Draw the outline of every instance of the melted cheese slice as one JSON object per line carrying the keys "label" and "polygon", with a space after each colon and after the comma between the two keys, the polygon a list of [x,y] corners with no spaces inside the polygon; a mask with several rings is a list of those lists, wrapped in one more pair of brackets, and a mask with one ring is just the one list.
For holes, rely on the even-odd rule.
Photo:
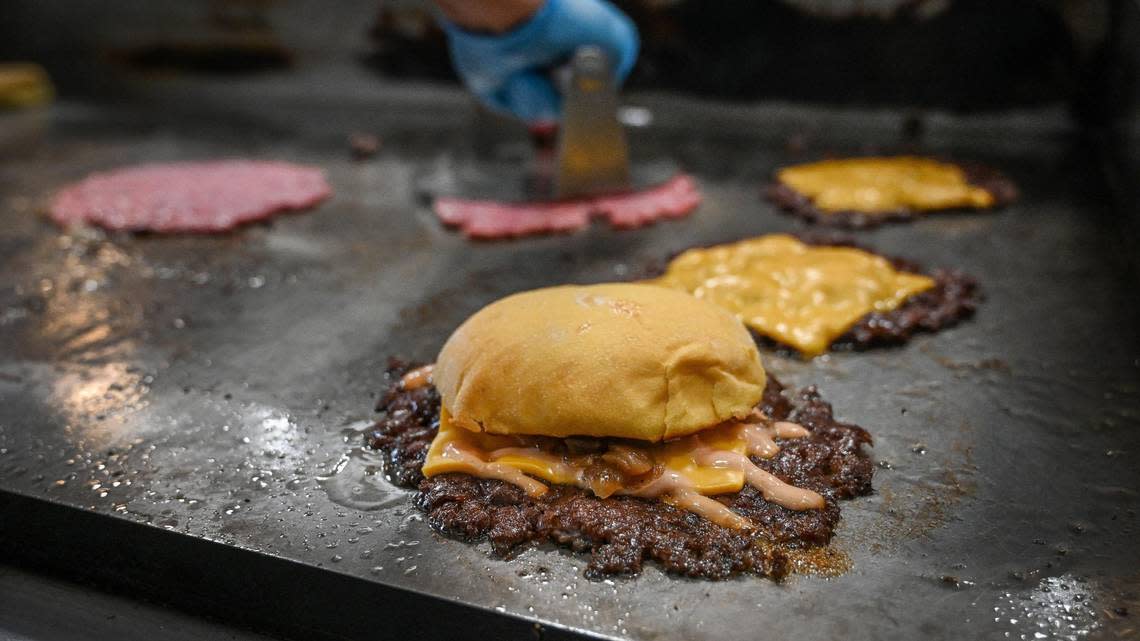
{"label": "melted cheese slice", "polygon": [[727,423],[681,439],[659,443],[623,441],[617,447],[652,462],[653,471],[635,479],[630,485],[602,490],[588,478],[593,458],[589,455],[570,455],[553,452],[557,440],[545,437],[505,436],[474,432],[457,426],[445,409],[441,414],[439,431],[429,449],[422,471],[426,477],[455,472],[502,480],[519,486],[532,496],[541,496],[549,490],[543,482],[587,488],[602,496],[618,494],[662,499],[728,527],[749,527],[750,523],[720,503],[706,497],[740,491],[746,482],[757,487],[768,500],[792,509],[818,509],[824,506],[823,498],[814,492],[789,485],[752,464],[748,455],[770,458],[780,451],[772,437],[797,438],[809,434],[803,427],[787,423],[777,423],[771,426],[742,423]]}
{"label": "melted cheese slice", "polygon": [[885,258],[854,248],[806,245],[792,236],[779,234],[762,236],[730,244],[686,251],[671,261],[664,275],[653,281],[657,284],[687,291],[697,297],[719,305],[734,313],[748,326],[759,333],[798,350],[807,356],[818,355],[868,313],[892,311],[910,297],[935,286],[934,280],[926,276],[896,271]]}
{"label": "melted cheese slice", "polygon": [[906,209],[923,211],[967,207],[982,208],[994,206],[994,196],[986,190],[972,185],[958,166],[925,158],[895,157],[830,160],[784,168],[778,172],[776,179],[809,199],[822,212],[853,211],[873,214],[893,212]]}

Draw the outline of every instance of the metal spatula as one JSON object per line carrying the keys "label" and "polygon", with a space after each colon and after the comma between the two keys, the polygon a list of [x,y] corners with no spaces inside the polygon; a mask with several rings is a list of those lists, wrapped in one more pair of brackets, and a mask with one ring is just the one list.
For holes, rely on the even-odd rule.
{"label": "metal spatula", "polygon": [[631,186],[628,145],[624,131],[617,117],[618,109],[615,74],[604,52],[598,46],[585,46],[577,50],[562,80],[563,116],[558,143],[554,198],[565,199],[630,190]]}
{"label": "metal spatula", "polygon": [[630,166],[630,157],[625,132],[618,118],[617,86],[612,64],[602,50],[594,45],[578,48],[568,64],[554,75],[563,96],[563,119],[559,128],[555,152],[539,150],[529,162],[518,159],[496,159],[484,149],[474,157],[449,153],[439,158],[414,180],[416,191],[429,199],[445,196],[510,203],[566,200],[649,188],[666,182],[679,171],[673,163],[665,161]]}

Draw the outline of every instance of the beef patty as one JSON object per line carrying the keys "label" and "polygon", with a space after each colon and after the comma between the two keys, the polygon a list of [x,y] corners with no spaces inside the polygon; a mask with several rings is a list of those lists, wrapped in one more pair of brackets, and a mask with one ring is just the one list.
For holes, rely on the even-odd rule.
{"label": "beef patty", "polygon": [[[787,185],[776,181],[765,187],[765,197],[781,209],[814,224],[851,229],[869,229],[888,222],[906,222],[929,213],[907,208],[885,212],[869,213],[852,210],[825,212],[814,205],[809,198]],[[964,173],[969,184],[984,189],[992,195],[994,202],[990,209],[1000,208],[1017,200],[1020,192],[1012,181],[997,170],[980,165],[955,163]]]}
{"label": "beef patty", "polygon": [[[982,292],[975,278],[957,269],[929,269],[909,259],[879,254],[888,260],[895,269],[928,276],[934,279],[935,287],[910,297],[901,306],[886,312],[872,312],[862,317],[846,332],[830,344],[828,351],[858,351],[907,343],[917,333],[934,332],[951,327],[973,316],[982,300]],[[849,235],[838,232],[818,233],[792,234],[808,245],[850,247],[877,254],[873,250],[854,241]],[[635,270],[632,280],[651,279],[664,274],[670,260],[686,250],[680,250],[663,260],[654,260]],[[795,349],[752,331],[754,338],[763,346],[790,357],[799,354]]]}
{"label": "beef patty", "polygon": [[830,406],[812,386],[790,396],[771,375],[759,408],[775,420],[795,421],[811,431],[809,437],[780,441],[781,451],[772,459],[752,458],[753,462],[788,483],[821,493],[827,505],[821,510],[792,511],[764,500],[756,489],[746,485],[740,492],[714,497],[757,525],[751,532],[728,529],[660,501],[621,496],[600,499],[585,489],[554,485],[546,495],[534,499],[513,484],[456,473],[425,478],[420,470],[439,423],[440,397],[433,385],[405,391],[399,380],[413,366],[393,358],[387,372],[387,386],[376,409],[385,414],[366,436],[368,445],[385,453],[386,473],[395,484],[418,490],[414,504],[426,514],[429,525],[443,534],[468,541],[488,540],[495,555],[507,556],[528,544],[551,543],[590,555],[585,575],[590,578],[638,573],[647,559],[669,572],[707,579],[722,579],[745,571],[780,579],[831,540],[840,516],[840,501],[870,493],[873,464],[862,446],[871,444],[871,437],[863,428],[835,420]]}
{"label": "beef patty", "polygon": [[158,163],[122,168],[92,175],[59,191],[50,205],[50,215],[61,227],[86,223],[114,230],[166,233],[214,233],[226,231],[252,221],[265,219],[279,212],[309,208],[330,196],[331,190],[321,169],[282,162],[237,159],[199,162]]}
{"label": "beef patty", "polygon": [[680,173],[664,183],[639,191],[548,202],[516,203],[446,197],[435,199],[432,208],[445,225],[460,228],[468,238],[487,240],[514,238],[539,234],[574,232],[587,226],[593,218],[606,218],[615,229],[634,229],[662,220],[675,219],[687,216],[700,204],[702,197],[696,182],[691,176]]}

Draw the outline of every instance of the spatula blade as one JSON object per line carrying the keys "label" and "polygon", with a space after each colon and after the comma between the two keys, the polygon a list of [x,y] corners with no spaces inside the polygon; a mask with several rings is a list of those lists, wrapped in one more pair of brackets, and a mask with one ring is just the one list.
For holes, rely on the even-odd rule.
{"label": "spatula blade", "polygon": [[625,133],[618,119],[618,106],[616,80],[612,63],[598,46],[586,46],[576,50],[563,83],[563,118],[559,135],[556,171],[554,185],[556,198],[562,200],[606,193],[630,190],[629,151]]}

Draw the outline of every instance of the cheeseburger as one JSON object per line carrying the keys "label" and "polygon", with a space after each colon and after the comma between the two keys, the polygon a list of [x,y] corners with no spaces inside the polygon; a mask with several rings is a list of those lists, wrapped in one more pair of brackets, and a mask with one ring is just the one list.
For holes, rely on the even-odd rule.
{"label": "cheeseburger", "polygon": [[752,461],[774,457],[781,450],[777,440],[801,439],[810,433],[795,423],[773,420],[757,409],[765,390],[766,376],[756,345],[742,323],[730,312],[682,292],[653,285],[632,283],[555,287],[520,293],[492,303],[469,318],[447,339],[434,366],[411,371],[401,381],[406,390],[434,383],[440,399],[439,427],[421,469],[426,478],[455,472],[517,485],[530,497],[543,497],[554,485],[577,486],[601,498],[622,495],[663,501],[726,527],[744,529],[754,524],[712,497],[739,492],[747,484],[757,489],[766,500],[795,511],[822,509],[825,503],[821,494],[786,483]]}

